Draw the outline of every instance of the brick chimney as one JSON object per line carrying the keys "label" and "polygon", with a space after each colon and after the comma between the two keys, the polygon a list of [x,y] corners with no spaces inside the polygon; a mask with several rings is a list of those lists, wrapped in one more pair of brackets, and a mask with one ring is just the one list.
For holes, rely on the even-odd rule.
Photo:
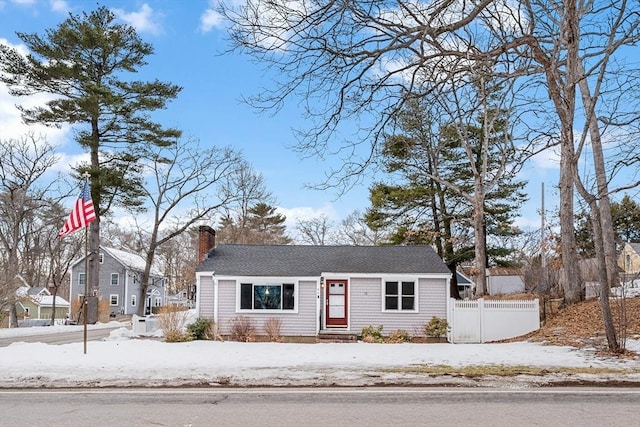
{"label": "brick chimney", "polygon": [[199,227],[198,232],[198,258],[199,262],[203,262],[207,257],[208,252],[215,247],[216,243],[215,236],[215,230],[209,226],[204,225]]}

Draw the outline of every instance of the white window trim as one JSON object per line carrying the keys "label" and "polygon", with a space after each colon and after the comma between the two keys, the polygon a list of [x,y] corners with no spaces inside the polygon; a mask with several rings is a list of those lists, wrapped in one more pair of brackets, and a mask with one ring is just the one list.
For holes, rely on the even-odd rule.
{"label": "white window trim", "polygon": [[137,302],[137,296],[135,295],[131,295],[131,306],[134,307],[136,306]]}
{"label": "white window trim", "polygon": [[78,275],[78,284],[80,285],[84,285],[86,281],[86,273],[84,272],[79,272]]}
{"label": "white window trim", "polygon": [[[117,294],[110,294],[109,298],[110,306],[118,306],[119,304],[119,295]],[[115,297],[115,304],[113,298],[113,297]]]}
{"label": "white window trim", "polygon": [[104,253],[100,253],[99,256],[99,264],[103,264],[104,262]]}
{"label": "white window trim", "polygon": [[[384,313],[419,313],[419,279],[416,277],[388,276],[381,279],[381,311]],[[402,299],[402,294],[401,292],[402,282],[414,282],[414,309],[401,309]],[[399,309],[386,309],[386,282],[398,282],[398,303]]]}
{"label": "white window trim", "polygon": [[[110,284],[110,286],[119,286],[120,283],[119,278],[120,277],[119,273],[111,273]],[[117,278],[116,283],[113,282],[114,276]]]}
{"label": "white window trim", "polygon": [[[299,309],[299,281],[291,277],[253,277],[249,278],[244,278],[235,281],[236,285],[236,313],[255,314],[297,314]],[[241,309],[241,284],[264,285],[273,285],[294,284],[294,307],[292,310],[284,309]]]}

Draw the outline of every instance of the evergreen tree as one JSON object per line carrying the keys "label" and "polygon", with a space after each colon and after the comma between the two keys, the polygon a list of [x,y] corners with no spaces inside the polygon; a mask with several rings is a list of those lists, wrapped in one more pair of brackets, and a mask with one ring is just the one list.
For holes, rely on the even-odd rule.
{"label": "evergreen tree", "polygon": [[[441,122],[441,115],[431,107],[414,99],[398,119],[400,133],[386,138],[382,156],[386,171],[394,184],[377,183],[371,190],[370,198],[372,205],[366,214],[370,226],[383,227],[396,226],[391,239],[391,243],[412,243],[433,244],[454,273],[459,263],[474,259],[474,229],[471,219],[474,214],[474,206],[471,202],[477,184],[469,161],[475,162],[475,170],[497,171],[501,162],[505,162],[505,154],[500,144],[491,144],[491,139],[508,139],[506,133],[506,112],[495,108],[490,114],[498,114],[491,129],[484,129],[482,120],[468,124]],[[510,235],[519,231],[512,225],[518,207],[526,197],[522,192],[525,183],[515,179],[515,172],[507,172],[503,171],[501,175],[482,177],[488,182],[496,182],[487,188],[483,198],[484,232],[488,237]],[[509,265],[510,259],[508,251],[498,244],[492,246],[490,237],[486,244],[487,265]],[[465,142],[460,139],[461,133],[465,135]],[[452,287],[452,295],[457,294]],[[485,158],[488,164],[482,165]],[[483,144],[488,139],[490,144]]]}
{"label": "evergreen tree", "polygon": [[286,234],[286,227],[283,223],[287,220],[285,216],[276,212],[276,208],[265,203],[258,203],[250,208],[248,212],[247,224],[250,231],[252,243],[261,244],[288,244],[292,241]]}
{"label": "evergreen tree", "polygon": [[[26,57],[6,45],[0,45],[0,80],[6,83],[12,95],[20,96],[44,93],[54,95],[54,99],[36,107],[19,106],[24,122],[56,126],[67,124],[77,127],[76,140],[90,155],[90,163],[79,168],[78,173],[89,172],[92,196],[97,218],[90,224],[89,247],[91,254],[97,254],[100,241],[100,219],[115,203],[131,207],[141,204],[142,182],[138,151],[141,146],[157,145],[166,146],[181,134],[178,130],[164,128],[150,119],[149,112],[165,108],[166,103],[177,96],[181,87],[159,81],[145,82],[131,79],[126,73],[133,73],[146,64],[145,57],[153,53],[153,46],[142,41],[132,26],[115,23],[115,15],[105,6],[90,13],[72,14],[55,29],[46,30],[44,35],[17,33],[30,52]],[[91,288],[97,288],[98,268],[97,257],[91,256],[89,262],[89,277]]]}
{"label": "evergreen tree", "polygon": [[612,203],[611,209],[616,237],[618,244],[623,244],[626,242],[640,242],[640,205],[628,195],[625,195],[619,203]]}
{"label": "evergreen tree", "polygon": [[[636,243],[640,241],[640,205],[632,199],[629,195],[625,195],[620,202],[615,202],[611,203],[611,212],[614,228],[614,233],[616,242],[619,250],[626,242]],[[575,214],[575,229],[576,243],[580,256],[584,258],[593,258],[595,255],[595,246],[593,238],[593,228],[590,216],[588,210],[583,210]]]}

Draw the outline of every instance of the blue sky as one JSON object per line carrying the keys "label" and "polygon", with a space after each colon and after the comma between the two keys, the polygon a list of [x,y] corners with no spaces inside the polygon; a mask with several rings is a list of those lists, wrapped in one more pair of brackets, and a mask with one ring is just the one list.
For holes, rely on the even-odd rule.
{"label": "blue sky", "polygon": [[[114,10],[119,17],[136,28],[141,38],[155,47],[155,54],[148,58],[149,65],[140,70],[138,78],[148,80],[156,78],[182,86],[182,92],[159,117],[163,125],[181,128],[186,136],[193,136],[205,144],[221,146],[230,145],[240,150],[256,171],[263,174],[267,187],[277,199],[277,205],[288,218],[288,226],[292,229],[297,218],[307,218],[324,214],[336,223],[356,209],[363,211],[368,207],[368,182],[358,185],[340,199],[332,190],[321,191],[303,188],[308,183],[319,183],[336,159],[301,159],[290,147],[296,143],[292,129],[306,126],[294,99],[278,115],[259,115],[248,106],[240,102],[241,97],[257,93],[270,80],[259,65],[238,54],[221,54],[228,46],[223,24],[211,10],[211,2],[206,0],[179,1],[175,0],[115,0],[102,3]],[[20,47],[15,31],[43,34],[45,29],[54,28],[72,12],[78,14],[96,7],[96,2],[77,0],[0,0],[0,42]],[[524,168],[521,178],[529,181],[530,202],[523,207],[518,225],[529,228],[539,228],[540,182],[546,181],[546,209],[552,209],[558,197],[553,187],[557,178],[557,164],[549,154],[545,159],[539,158]],[[19,137],[26,131],[13,104],[19,102],[38,102],[38,97],[28,101],[11,98],[0,84],[0,137],[4,139]],[[73,140],[70,129],[46,130],[49,141],[58,144],[67,161],[60,163],[66,165],[82,153]]]}

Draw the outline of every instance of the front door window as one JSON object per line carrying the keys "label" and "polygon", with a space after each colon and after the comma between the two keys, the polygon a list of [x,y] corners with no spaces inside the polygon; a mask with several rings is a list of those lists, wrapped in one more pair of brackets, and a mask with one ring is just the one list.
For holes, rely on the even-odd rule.
{"label": "front door window", "polygon": [[346,280],[327,280],[326,285],[326,298],[325,302],[326,310],[326,327],[347,327],[348,309],[348,285]]}

